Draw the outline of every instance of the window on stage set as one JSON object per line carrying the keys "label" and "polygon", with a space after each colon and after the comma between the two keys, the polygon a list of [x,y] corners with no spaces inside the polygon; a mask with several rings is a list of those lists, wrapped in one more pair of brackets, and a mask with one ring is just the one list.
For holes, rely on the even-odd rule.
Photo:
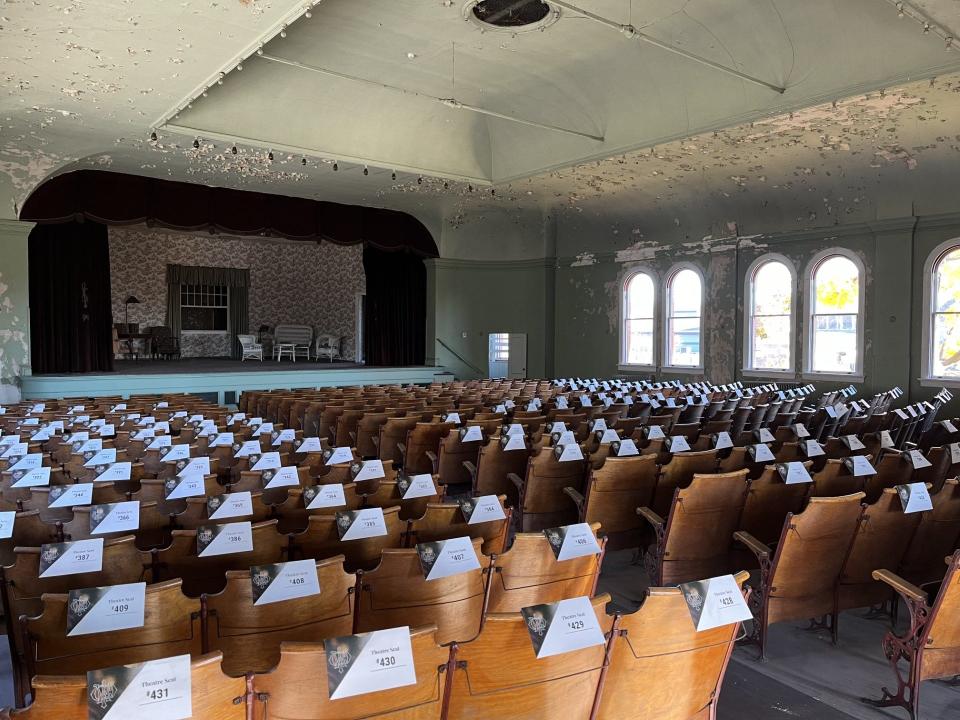
{"label": "window on stage set", "polygon": [[854,254],[842,249],[833,249],[822,253],[813,260],[808,271],[809,284],[807,324],[806,369],[807,373],[858,376],[862,373],[863,311],[862,267]]}
{"label": "window on stage set", "polygon": [[655,367],[655,329],[656,283],[651,273],[640,269],[630,275],[624,280],[621,301],[621,337],[620,366]]}
{"label": "window on stage set", "polygon": [[665,352],[665,367],[702,369],[702,339],[703,281],[700,272],[692,266],[683,265],[672,271],[667,280],[666,305]]}
{"label": "window on stage set", "polygon": [[180,288],[180,312],[182,332],[229,332],[229,288],[225,286],[211,285],[192,285],[182,284]]}
{"label": "window on stage set", "polygon": [[926,262],[924,281],[924,307],[925,325],[923,329],[923,378],[927,380],[947,381],[960,379],[960,240],[955,238],[943,243],[933,250]]}
{"label": "window on stage set", "polygon": [[786,372],[793,370],[793,307],[795,292],[795,276],[792,267],[784,257],[765,255],[753,263],[746,276],[747,282],[745,370]]}

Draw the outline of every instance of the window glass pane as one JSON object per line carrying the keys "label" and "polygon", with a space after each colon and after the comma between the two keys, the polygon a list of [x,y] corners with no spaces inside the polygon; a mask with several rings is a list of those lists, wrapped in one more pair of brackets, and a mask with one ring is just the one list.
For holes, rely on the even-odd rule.
{"label": "window glass pane", "polygon": [[668,339],[668,364],[676,366],[700,366],[700,318],[671,318],[669,322]]}
{"label": "window glass pane", "polygon": [[653,318],[654,310],[654,284],[651,276],[645,273],[638,273],[632,277],[627,286],[627,308],[625,317],[630,319],[643,318]]}
{"label": "window glass pane", "polygon": [[770,261],[761,265],[754,274],[752,291],[753,315],[789,315],[791,311],[792,291],[792,278],[789,270],[785,264],[777,261]]}
{"label": "window glass pane", "polygon": [[777,316],[756,317],[752,319],[752,349],[751,365],[752,369],[766,369],[785,370],[790,368],[791,324],[789,315],[775,315]]}
{"label": "window glass pane", "polygon": [[935,298],[936,312],[960,312],[960,248],[955,248],[942,258],[936,267],[935,285],[936,283]]}
{"label": "window glass pane", "polygon": [[933,363],[932,374],[937,376],[960,377],[960,313],[945,313],[934,315],[933,338]]}
{"label": "window glass pane", "polygon": [[818,315],[813,318],[812,369],[819,372],[837,372],[850,373],[855,372],[857,364],[857,317],[853,315],[840,316],[834,315]]}
{"label": "window glass pane", "polygon": [[671,302],[671,316],[676,317],[699,317],[701,308],[701,284],[699,275],[691,270],[685,269],[676,273],[673,277],[670,284]]}
{"label": "window glass pane", "polygon": [[814,282],[815,305],[814,314],[851,313],[856,314],[859,310],[859,273],[856,265],[848,258],[841,256],[832,256],[820,264],[816,271]]}
{"label": "window glass pane", "polygon": [[653,319],[625,320],[625,362],[632,364],[652,365],[654,361],[653,346]]}

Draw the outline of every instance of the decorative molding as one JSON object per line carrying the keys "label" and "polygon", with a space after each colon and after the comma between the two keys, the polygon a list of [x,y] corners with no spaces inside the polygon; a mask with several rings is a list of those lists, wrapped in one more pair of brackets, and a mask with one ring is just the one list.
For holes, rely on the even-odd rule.
{"label": "decorative molding", "polygon": [[505,271],[533,269],[540,268],[549,269],[557,267],[557,261],[553,258],[540,258],[517,260],[500,260],[496,261],[484,260],[473,260],[454,258],[425,258],[424,262],[428,268],[459,270]]}

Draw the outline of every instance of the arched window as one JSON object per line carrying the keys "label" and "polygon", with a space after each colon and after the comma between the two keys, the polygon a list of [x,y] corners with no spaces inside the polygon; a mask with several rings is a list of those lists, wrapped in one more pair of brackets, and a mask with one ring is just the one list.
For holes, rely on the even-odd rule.
{"label": "arched window", "polygon": [[687,265],[673,271],[668,278],[666,298],[665,357],[665,366],[674,367],[691,367],[698,368],[702,366],[701,354],[702,334],[701,318],[702,314],[703,288],[702,278],[698,271]]}
{"label": "arched window", "polygon": [[960,379],[960,245],[954,240],[935,249],[928,261],[928,273],[929,291],[924,299],[929,324],[925,331],[927,353],[925,375],[929,378],[945,378]]}
{"label": "arched window", "polygon": [[655,306],[655,282],[650,272],[638,271],[626,278],[623,287],[621,325],[621,364],[630,365],[653,366],[655,362],[654,340]]}
{"label": "arched window", "polygon": [[746,332],[745,365],[747,370],[763,370],[786,371],[792,370],[794,337],[793,321],[794,273],[787,261],[779,256],[765,256],[754,262],[747,274],[747,290],[748,294]]}
{"label": "arched window", "polygon": [[807,371],[816,373],[860,375],[862,366],[862,330],[863,295],[861,263],[851,254],[838,249],[821,253],[810,265],[810,282],[807,351]]}

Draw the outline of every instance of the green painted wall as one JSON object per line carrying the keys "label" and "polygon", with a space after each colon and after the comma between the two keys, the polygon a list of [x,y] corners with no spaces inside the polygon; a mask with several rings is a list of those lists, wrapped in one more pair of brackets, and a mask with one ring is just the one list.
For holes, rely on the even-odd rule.
{"label": "green painted wall", "polygon": [[0,219],[0,404],[19,400],[20,376],[29,373],[29,310],[27,248],[27,238],[33,224]]}

